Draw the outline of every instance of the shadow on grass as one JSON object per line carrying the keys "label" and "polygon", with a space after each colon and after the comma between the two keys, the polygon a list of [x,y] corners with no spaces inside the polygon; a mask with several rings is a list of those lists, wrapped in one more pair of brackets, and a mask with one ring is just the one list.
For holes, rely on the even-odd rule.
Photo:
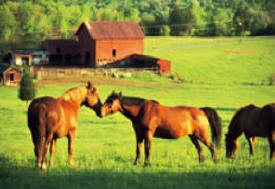
{"label": "shadow on grass", "polygon": [[242,171],[233,169],[223,170],[218,170],[194,171],[186,171],[184,168],[177,171],[173,170],[160,170],[153,167],[144,168],[140,167],[122,168],[109,169],[104,168],[98,169],[85,169],[70,167],[53,168],[44,172],[32,167],[22,166],[18,165],[15,159],[11,159],[3,156],[0,159],[0,188],[54,188],[136,188],[209,188],[271,188],[275,188],[274,178],[275,174],[274,169],[270,168],[255,172],[248,169],[246,171]]}
{"label": "shadow on grass", "polygon": [[215,107],[215,110],[220,111],[228,111],[235,112],[236,110],[236,108],[220,107]]}

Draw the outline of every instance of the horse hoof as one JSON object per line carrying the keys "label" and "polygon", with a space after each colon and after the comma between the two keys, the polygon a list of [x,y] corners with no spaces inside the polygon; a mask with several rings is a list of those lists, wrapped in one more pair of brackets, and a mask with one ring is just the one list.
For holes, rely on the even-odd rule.
{"label": "horse hoof", "polygon": [[136,161],[132,164],[136,166],[140,164],[138,163],[140,162]]}
{"label": "horse hoof", "polygon": [[218,161],[220,160],[215,159],[213,160],[215,164],[220,162]]}
{"label": "horse hoof", "polygon": [[199,162],[201,163],[205,161],[205,158],[203,156],[199,158]]}
{"label": "horse hoof", "polygon": [[151,163],[144,163],[144,167],[150,167],[151,165]]}
{"label": "horse hoof", "polygon": [[43,171],[46,171],[47,169],[47,167],[45,163],[43,163],[41,167],[42,172]]}

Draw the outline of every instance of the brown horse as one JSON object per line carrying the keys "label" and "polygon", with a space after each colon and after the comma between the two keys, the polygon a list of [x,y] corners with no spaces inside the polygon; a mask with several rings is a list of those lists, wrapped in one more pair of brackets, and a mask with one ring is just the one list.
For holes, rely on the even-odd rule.
{"label": "brown horse", "polygon": [[[200,162],[204,160],[199,142],[202,141],[210,150],[214,161],[216,162],[214,146],[209,139],[209,124],[208,119],[204,112],[197,108],[184,106],[172,107],[165,107],[155,101],[132,97],[126,97],[114,92],[106,99],[104,104],[101,108],[101,115],[104,116],[119,111],[126,117],[132,121],[132,124],[136,134],[136,139],[137,143],[135,164],[139,164],[140,152],[143,140],[145,147],[145,165],[150,165],[150,153],[152,138],[155,137],[170,139],[176,139],[188,135],[197,149],[199,156],[199,160]],[[217,132],[214,136],[219,136]]]}
{"label": "brown horse", "polygon": [[84,105],[92,109],[96,112],[97,116],[101,117],[100,112],[101,102],[98,96],[97,90],[89,81],[87,87],[77,87],[70,89],[66,92],[62,96],[58,98],[48,97],[43,97],[35,99],[32,101],[28,109],[28,127],[29,127],[34,145],[34,150],[36,158],[36,166],[43,169],[46,169],[46,156],[48,149],[49,144],[51,144],[50,151],[50,155],[49,166],[52,166],[53,162],[53,156],[55,152],[56,148],[56,139],[62,137],[67,136],[68,140],[68,146],[69,164],[72,165],[73,155],[73,144],[78,121],[78,111],[81,106]]}
{"label": "brown horse", "polygon": [[275,155],[275,103],[271,103],[273,104],[268,104],[261,108],[258,107],[252,104],[241,108],[237,110],[231,121],[228,129],[228,133],[226,135],[226,157],[230,158],[234,157],[235,153],[239,149],[240,145],[238,141],[239,136],[244,132],[245,136],[249,142],[250,150],[250,154],[253,155],[254,151],[255,140],[257,136],[262,137],[267,137],[269,142],[270,148],[270,160],[274,159]]}

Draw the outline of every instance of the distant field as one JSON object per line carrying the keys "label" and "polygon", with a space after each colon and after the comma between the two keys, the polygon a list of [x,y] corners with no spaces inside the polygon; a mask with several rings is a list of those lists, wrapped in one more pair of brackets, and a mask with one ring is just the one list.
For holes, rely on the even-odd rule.
{"label": "distant field", "polygon": [[190,81],[209,83],[252,83],[256,84],[267,83],[268,77],[270,74],[275,72],[275,63],[274,59],[275,55],[275,37],[246,37],[242,39],[238,38],[199,38],[157,37],[153,37],[145,39],[145,54],[147,54],[169,60],[172,62],[172,72],[176,72],[183,78]]}
{"label": "distant field", "polygon": [[[135,157],[135,135],[129,120],[118,113],[102,119],[96,117],[94,112],[84,107],[79,110],[79,122],[75,144],[75,166],[71,167],[67,166],[67,142],[66,138],[57,140],[57,151],[53,168],[45,172],[35,169],[33,146],[26,121],[26,104],[17,98],[17,89],[13,88],[0,86],[0,188],[123,188],[204,188],[208,189],[233,188],[275,188],[275,162],[270,162],[268,143],[266,139],[259,138],[256,144],[254,157],[249,157],[249,146],[243,135],[240,139],[241,148],[234,160],[225,159],[225,152],[224,135],[227,131],[228,125],[236,109],[244,105],[253,103],[259,106],[275,101],[275,86],[266,85],[268,74],[275,70],[274,65],[274,39],[252,38],[247,41],[240,43],[238,38],[201,38],[152,38],[145,39],[145,53],[161,57],[172,61],[172,70],[193,83],[176,83],[167,78],[153,75],[141,76],[135,79],[126,79],[102,80],[98,78],[93,80],[98,89],[102,102],[114,90],[119,91],[128,96],[137,96],[150,99],[154,99],[167,106],[183,104],[199,107],[208,106],[215,108],[222,118],[223,133],[221,149],[217,151],[219,163],[215,165],[211,159],[209,150],[203,147],[206,162],[199,164],[196,149],[187,137],[177,140],[169,140],[153,139],[151,160],[153,166],[144,168],[142,164],[136,167],[132,165]],[[58,97],[68,89],[84,83],[53,83],[51,84],[40,84],[37,89],[37,96],[43,96],[47,95]],[[156,47],[169,48],[179,46],[173,49],[159,49]],[[219,42],[223,43],[227,42],[233,44],[225,44],[213,45]],[[252,54],[259,51],[267,53]],[[143,164],[144,153],[141,160]],[[261,83],[264,78],[265,82]]]}

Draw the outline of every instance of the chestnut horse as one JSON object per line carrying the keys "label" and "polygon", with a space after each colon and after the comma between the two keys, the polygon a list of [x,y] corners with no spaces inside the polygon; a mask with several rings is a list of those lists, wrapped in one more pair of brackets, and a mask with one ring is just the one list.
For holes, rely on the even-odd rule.
{"label": "chestnut horse", "polygon": [[[118,94],[113,92],[106,100],[101,109],[101,115],[106,116],[111,113],[119,111],[126,117],[132,121],[132,124],[135,131],[137,144],[136,153],[135,165],[139,163],[140,153],[142,147],[142,143],[144,140],[145,152],[145,165],[150,165],[150,151],[153,137],[156,137],[170,139],[176,139],[188,135],[197,149],[199,156],[199,160],[200,162],[204,160],[199,142],[202,141],[210,150],[214,161],[216,161],[215,154],[214,145],[209,139],[209,123],[206,114],[201,110],[197,108],[184,106],[170,107],[166,107],[152,100],[148,100],[140,98],[122,96],[121,92]],[[219,134],[215,132],[214,136],[218,136]]]}
{"label": "chestnut horse", "polygon": [[258,107],[252,104],[238,109],[232,119],[228,128],[228,132],[226,135],[226,157],[230,158],[234,157],[235,153],[239,149],[240,145],[238,141],[239,136],[244,133],[247,140],[248,140],[250,148],[250,154],[253,155],[254,151],[254,147],[256,140],[255,140],[257,136],[262,137],[267,137],[269,142],[270,148],[270,160],[274,159],[275,155],[275,103],[271,103],[273,104],[268,104],[261,108]]}
{"label": "chestnut horse", "polygon": [[66,92],[62,96],[58,98],[48,97],[41,97],[33,100],[29,106],[28,111],[28,127],[29,127],[34,145],[34,150],[36,158],[36,166],[43,169],[47,169],[46,162],[46,156],[48,149],[49,144],[51,144],[50,150],[50,154],[49,167],[51,167],[53,163],[53,156],[55,152],[56,148],[56,139],[62,137],[67,136],[68,140],[68,161],[71,166],[73,162],[73,146],[78,120],[78,111],[81,106],[84,105],[92,109],[96,112],[97,116],[101,117],[100,112],[101,102],[98,96],[97,90],[89,81],[87,87],[80,86],[70,89]]}

